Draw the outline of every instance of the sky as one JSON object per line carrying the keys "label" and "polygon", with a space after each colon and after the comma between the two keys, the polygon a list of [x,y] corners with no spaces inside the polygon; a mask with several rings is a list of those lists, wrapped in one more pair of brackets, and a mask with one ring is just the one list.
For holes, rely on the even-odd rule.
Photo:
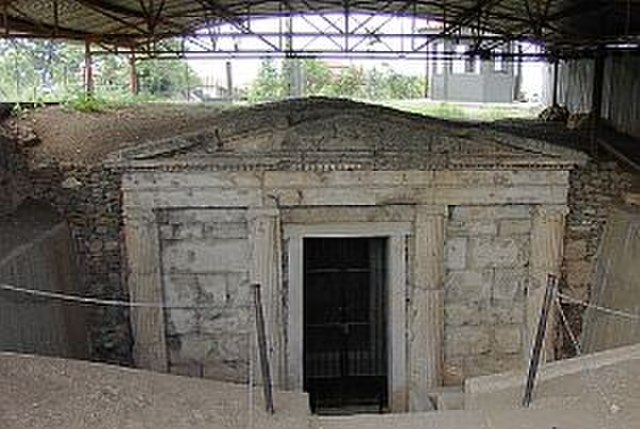
{"label": "sky", "polygon": [[[212,30],[222,33],[215,39],[219,49],[232,51],[236,46],[242,50],[260,50],[269,49],[268,43],[276,45],[287,42],[275,35],[282,29],[291,28],[293,32],[300,34],[315,33],[319,30],[335,34],[345,28],[346,18],[340,14],[287,18],[275,18],[259,19],[248,23],[252,31],[275,34],[261,39],[254,36],[232,37],[242,31],[232,25],[224,25]],[[372,31],[390,36],[376,43],[373,39],[355,36],[350,39],[351,46],[357,44],[360,50],[379,51],[388,49],[399,50],[408,50],[411,43],[421,43],[420,39],[415,42],[390,35],[414,33],[438,32],[441,24],[430,20],[406,17],[370,16],[354,14],[348,22],[350,29],[359,28],[358,33],[365,34]],[[207,59],[188,59],[189,63],[206,85],[216,84],[226,87],[226,62],[231,60],[234,87],[239,88],[247,87],[256,76],[262,60],[258,58],[248,59],[228,59],[219,57]],[[400,59],[368,60],[349,59],[341,60],[325,60],[332,65],[357,65],[366,69],[385,65],[400,73],[424,77],[426,65],[424,60],[404,60]],[[528,96],[542,94],[544,63],[524,62],[523,67],[523,91]],[[337,44],[344,43],[342,37],[313,37],[309,36],[295,36],[291,41],[293,50],[322,50],[337,49]],[[199,44],[210,43],[209,35],[211,30],[203,30]],[[523,44],[524,51],[536,52],[537,46]],[[191,49],[199,49],[195,44],[190,44]]]}

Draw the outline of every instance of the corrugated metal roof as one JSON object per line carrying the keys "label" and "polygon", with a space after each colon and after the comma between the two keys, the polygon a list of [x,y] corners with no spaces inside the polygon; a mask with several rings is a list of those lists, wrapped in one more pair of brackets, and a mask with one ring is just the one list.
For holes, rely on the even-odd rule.
{"label": "corrugated metal roof", "polygon": [[444,21],[448,29],[464,26],[481,28],[511,39],[532,39],[556,46],[582,46],[598,42],[616,40],[640,35],[640,0],[435,0],[385,1],[354,0],[324,1],[300,0],[283,1],[267,0],[118,0],[102,1],[92,0],[0,0],[0,28],[4,28],[6,36],[24,34],[42,37],[57,37],[88,40],[124,45],[132,45],[172,36],[188,34],[209,24],[241,22],[249,17],[309,12],[360,12],[364,11],[433,17]]}

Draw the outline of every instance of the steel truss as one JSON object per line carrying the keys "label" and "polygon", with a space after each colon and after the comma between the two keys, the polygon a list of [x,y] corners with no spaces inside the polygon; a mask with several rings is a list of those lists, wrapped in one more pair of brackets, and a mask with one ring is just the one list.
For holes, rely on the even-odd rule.
{"label": "steel truss", "polygon": [[[465,28],[453,29],[435,21],[414,16],[382,15],[378,12],[354,13],[321,13],[317,12],[280,15],[276,17],[248,17],[242,22],[229,22],[180,37],[178,45],[164,41],[153,41],[133,48],[104,46],[93,54],[135,54],[139,58],[321,58],[395,59],[423,60],[427,59],[444,60],[472,56],[488,59],[498,57],[508,60],[517,58],[538,60],[548,54],[515,51],[510,48],[513,41],[502,36]],[[437,48],[438,44],[443,44],[446,40],[448,46],[465,45],[464,51]]]}

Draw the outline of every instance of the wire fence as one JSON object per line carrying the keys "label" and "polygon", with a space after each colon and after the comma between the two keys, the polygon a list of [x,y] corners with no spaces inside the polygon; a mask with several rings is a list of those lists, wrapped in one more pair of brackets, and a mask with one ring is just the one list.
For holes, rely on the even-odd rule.
{"label": "wire fence", "polygon": [[[232,309],[223,304],[189,305],[180,305],[152,302],[141,302],[111,299],[104,299],[50,291],[26,288],[0,282],[0,310],[5,306],[19,307],[10,321],[10,326],[0,327],[0,333],[16,329],[25,321],[20,319],[30,318],[32,304],[36,302],[50,306],[59,303],[63,310],[70,305],[85,307],[91,306],[106,307],[117,307],[143,310],[154,309],[186,311],[214,311],[217,315],[221,311],[247,311],[248,316],[242,329],[233,332],[234,338],[246,337],[246,349],[235,357],[245,362],[240,366],[246,370],[244,377],[238,371],[235,376],[241,378],[236,381],[247,385],[246,407],[246,427],[251,429],[256,425],[255,416],[257,410],[256,390],[260,384],[264,390],[265,406],[272,402],[271,380],[264,377],[260,383],[256,370],[256,363],[267,357],[266,348],[260,353],[259,328],[264,329],[264,324],[257,323],[257,309],[258,301],[251,302],[235,303]],[[45,335],[36,335],[37,349],[12,348],[10,344],[0,342],[0,348],[5,350],[58,356],[63,354],[57,345],[66,338],[49,337]],[[204,349],[215,344],[215,335],[197,332],[187,340],[197,349]],[[37,322],[26,327],[36,334],[39,329]],[[60,325],[51,327],[55,330],[62,331],[69,327]],[[14,342],[20,341],[20,336],[7,339]],[[20,315],[20,309],[26,305],[24,314]],[[263,367],[270,368],[268,362],[262,362]],[[12,295],[14,299],[6,300],[8,294]],[[189,373],[189,375],[205,375],[200,370],[200,374]],[[169,361],[170,373],[172,366]],[[183,374],[178,369],[176,373]]]}
{"label": "wire fence", "polygon": [[[195,310],[229,310],[227,306],[219,304],[199,305],[176,305],[153,302],[140,302],[120,300],[103,299],[63,293],[32,289],[6,284],[0,284],[0,291],[31,298],[62,302],[68,304],[74,304],[94,306],[123,307],[134,309]],[[560,328],[566,333],[577,356],[585,356],[580,338],[575,333],[563,308],[562,302],[574,304],[614,317],[636,321],[640,321],[640,315],[632,312],[602,306],[578,299],[559,291],[556,286],[553,291],[553,301],[560,323]],[[247,404],[248,415],[247,420],[247,427],[251,428],[255,425],[254,416],[256,408],[255,390],[257,386],[256,363],[261,361],[256,313],[250,310],[247,323],[248,329],[243,333],[238,334],[247,336],[246,364]],[[617,413],[621,408],[605,388],[602,380],[593,366],[585,363],[583,372],[586,385],[596,393],[611,413]],[[255,303],[245,302],[239,307],[245,309],[255,309]],[[205,335],[194,341],[208,342],[212,339]],[[262,383],[263,387],[271,382],[265,379]]]}

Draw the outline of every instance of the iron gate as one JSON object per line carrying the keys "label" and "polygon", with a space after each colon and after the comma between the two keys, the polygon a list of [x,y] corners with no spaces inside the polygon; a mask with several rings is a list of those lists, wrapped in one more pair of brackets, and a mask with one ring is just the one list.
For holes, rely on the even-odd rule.
{"label": "iron gate", "polygon": [[309,392],[312,410],[316,412],[342,411],[385,410],[387,406],[386,302],[385,297],[386,238],[305,238],[304,243],[304,378],[305,390]]}

